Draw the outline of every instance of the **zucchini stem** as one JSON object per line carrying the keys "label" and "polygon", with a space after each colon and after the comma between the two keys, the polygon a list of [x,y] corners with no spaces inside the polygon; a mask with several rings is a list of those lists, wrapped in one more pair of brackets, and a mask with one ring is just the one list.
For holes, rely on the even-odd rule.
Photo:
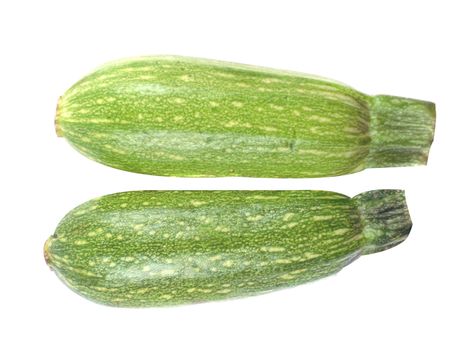
{"label": "zucchini stem", "polygon": [[370,150],[366,164],[366,168],[393,167],[419,165],[426,165],[430,148],[433,141],[436,115],[435,104],[431,102],[385,95],[380,95],[371,97],[370,104],[370,131],[371,141]]}
{"label": "zucchini stem", "polygon": [[405,199],[405,193],[401,190],[374,190],[359,194],[352,199],[356,203],[360,213],[362,225],[362,231],[365,238],[365,246],[363,247],[362,254],[371,254],[391,248],[403,242],[408,236],[412,227],[412,223]]}

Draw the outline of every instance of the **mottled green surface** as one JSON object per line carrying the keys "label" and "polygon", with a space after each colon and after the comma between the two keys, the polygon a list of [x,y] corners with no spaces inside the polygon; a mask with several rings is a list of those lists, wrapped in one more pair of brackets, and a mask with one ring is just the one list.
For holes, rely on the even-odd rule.
{"label": "mottled green surface", "polygon": [[113,62],[103,66],[71,87],[59,101],[56,120],[57,133],[65,138],[79,151],[88,157],[109,166],[133,172],[171,176],[313,177],[341,175],[372,167],[425,164],[433,135],[435,113],[433,103],[386,96],[369,97],[339,83],[307,75],[223,62],[180,57],[155,56]]}
{"label": "mottled green surface", "polygon": [[378,251],[403,241],[410,231],[410,223],[403,192],[392,190],[365,192],[354,200],[336,193],[320,191],[147,191],[118,193],[91,200],[74,209],[62,220],[53,236],[46,242],[44,254],[49,265],[70,288],[89,299],[108,305],[137,307],[158,306],[198,302],[251,295],[300,284],[333,274],[362,254]]}

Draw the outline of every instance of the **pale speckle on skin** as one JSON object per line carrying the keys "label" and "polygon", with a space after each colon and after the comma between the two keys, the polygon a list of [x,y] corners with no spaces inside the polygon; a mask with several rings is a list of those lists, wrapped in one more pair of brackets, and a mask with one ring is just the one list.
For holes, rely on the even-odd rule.
{"label": "pale speckle on skin", "polygon": [[116,265],[116,263],[112,262],[110,263],[109,264],[110,267],[115,267]]}
{"label": "pale speckle on skin", "polygon": [[163,294],[165,295],[162,295],[158,298],[161,299],[168,300],[173,298],[173,296],[168,294]]}
{"label": "pale speckle on skin", "polygon": [[284,274],[280,276],[281,279],[290,280],[296,278],[296,277],[290,274]]}
{"label": "pale speckle on skin", "polygon": [[332,233],[336,235],[341,235],[346,233],[349,232],[349,229],[342,228],[340,229],[334,230]]}
{"label": "pale speckle on skin", "polygon": [[260,128],[260,129],[265,131],[272,132],[277,131],[278,129],[274,127],[268,126],[263,126],[261,127]]}
{"label": "pale speckle on skin", "polygon": [[313,221],[321,221],[330,220],[334,218],[333,216],[329,215],[315,215],[317,216],[313,216]]}
{"label": "pale speckle on skin", "polygon": [[235,76],[235,75],[231,73],[219,72],[213,72],[212,74],[225,78],[234,78]]}
{"label": "pale speckle on skin", "polygon": [[349,240],[350,241],[358,240],[362,238],[363,238],[363,234],[360,234],[356,235]]}
{"label": "pale speckle on skin", "polygon": [[262,79],[262,82],[266,84],[269,84],[278,82],[281,80],[274,78],[264,78],[266,79]]}
{"label": "pale speckle on skin", "polygon": [[136,224],[132,227],[136,230],[139,230],[144,227],[144,224]]}
{"label": "pale speckle on skin", "polygon": [[258,221],[264,218],[264,216],[262,215],[258,215],[254,216],[247,216],[246,220],[249,221]]}
{"label": "pale speckle on skin", "polygon": [[225,267],[230,267],[234,265],[234,262],[232,260],[229,260],[225,261],[222,265]]}
{"label": "pale speckle on skin", "polygon": [[150,204],[150,202],[146,201],[142,203],[142,204],[146,206]]}
{"label": "pale speckle on skin", "polygon": [[325,155],[327,152],[319,150],[313,149],[299,149],[298,152],[300,154],[308,154],[320,156],[321,155]]}
{"label": "pale speckle on skin", "polygon": [[213,101],[209,101],[209,105],[213,107],[216,107],[220,105],[219,103]]}
{"label": "pale speckle on skin", "polygon": [[290,213],[286,213],[283,217],[283,221],[287,221],[291,219],[295,214],[296,213],[288,212]]}
{"label": "pale speckle on skin", "polygon": [[171,236],[167,233],[164,233],[163,236],[164,238],[168,238]]}
{"label": "pale speckle on skin", "polygon": [[196,288],[191,288],[187,289],[188,294],[189,293],[192,293],[196,291]]}
{"label": "pale speckle on skin", "polygon": [[232,101],[232,105],[238,108],[240,108],[244,106],[244,105],[243,103],[238,101],[234,101],[233,103]]}
{"label": "pale speckle on skin", "polygon": [[306,271],[308,270],[306,269],[298,269],[300,270],[296,270],[289,273],[284,274],[279,277],[282,279],[289,280],[294,279],[298,276],[295,276]]}
{"label": "pale speckle on skin", "polygon": [[190,203],[194,206],[196,206],[194,207],[200,206],[208,203],[204,201],[192,200]]}
{"label": "pale speckle on skin", "polygon": [[222,256],[221,258],[221,255],[218,255],[214,256],[208,259],[212,261],[221,260]]}
{"label": "pale speckle on skin", "polygon": [[223,125],[226,127],[230,127],[228,128],[232,127],[237,126],[240,124],[236,121],[232,120]]}
{"label": "pale speckle on skin", "polygon": [[307,115],[309,116],[305,116],[305,119],[313,121],[317,121],[323,123],[329,122],[332,120],[328,118],[318,115]]}
{"label": "pale speckle on skin", "polygon": [[194,78],[188,75],[183,75],[178,78],[181,80],[187,82],[194,81]]}
{"label": "pale speckle on skin", "polygon": [[208,224],[213,222],[213,219],[210,217],[203,216],[202,218],[201,216],[201,219],[203,222]]}
{"label": "pale speckle on skin", "polygon": [[90,233],[89,231],[87,235],[91,237],[96,235],[97,233],[94,231],[90,231]]}
{"label": "pale speckle on skin", "polygon": [[224,294],[231,292],[231,289],[226,289],[228,288],[217,291],[217,293]]}
{"label": "pale speckle on skin", "polygon": [[308,252],[307,252],[304,254],[307,259],[312,259],[317,257],[321,255],[319,254]]}
{"label": "pale speckle on skin", "polygon": [[105,101],[109,102],[113,102],[117,99],[113,97],[109,97],[105,99],[107,100]]}
{"label": "pale speckle on skin", "polygon": [[175,274],[176,272],[175,270],[171,269],[165,269],[167,270],[162,270],[160,271],[160,275],[165,276],[171,276]]}
{"label": "pale speckle on skin", "polygon": [[112,236],[112,234],[110,233],[106,233],[105,237],[107,238],[111,238]]}
{"label": "pale speckle on skin", "polygon": [[278,198],[279,197],[275,196],[270,195],[272,196],[262,195],[255,195],[253,196],[249,196],[248,198],[256,199],[273,200]]}
{"label": "pale speckle on skin", "polygon": [[124,208],[128,206],[128,203],[123,203],[119,206],[123,208]]}
{"label": "pale speckle on skin", "polygon": [[75,245],[84,245],[88,243],[86,240],[77,240],[73,243],[75,243]]}
{"label": "pale speckle on skin", "polygon": [[135,258],[130,256],[126,257],[124,257],[121,259],[127,262],[131,262],[135,260]]}
{"label": "pale speckle on skin", "polygon": [[288,259],[276,259],[275,262],[279,264],[287,264],[292,263],[292,261]]}
{"label": "pale speckle on skin", "polygon": [[270,107],[273,109],[281,111],[285,109],[283,108],[285,107],[277,105],[273,104],[270,104]]}
{"label": "pale speckle on skin", "polygon": [[145,265],[142,270],[145,272],[147,272],[151,270],[150,266],[149,265]]}
{"label": "pale speckle on skin", "polygon": [[117,237],[117,240],[123,240],[123,235],[119,234]]}
{"label": "pale speckle on skin", "polygon": [[270,247],[261,247],[260,250],[264,252],[281,252],[285,251],[285,248],[281,247],[278,247],[272,246]]}
{"label": "pale speckle on skin", "polygon": [[214,230],[218,232],[223,232],[225,233],[230,231],[231,230],[227,227],[219,225],[220,226],[217,226]]}
{"label": "pale speckle on skin", "polygon": [[182,104],[185,103],[185,100],[181,98],[177,98],[179,97],[175,98],[174,97],[173,101],[178,104]]}
{"label": "pale speckle on skin", "polygon": [[181,156],[178,155],[168,154],[167,157],[174,160],[184,160],[185,158]]}

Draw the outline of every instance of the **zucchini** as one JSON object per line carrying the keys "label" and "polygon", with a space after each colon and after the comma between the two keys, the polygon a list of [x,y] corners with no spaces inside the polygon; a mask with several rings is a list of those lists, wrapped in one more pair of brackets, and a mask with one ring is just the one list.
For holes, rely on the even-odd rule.
{"label": "zucchini", "polygon": [[203,177],[222,176],[270,177],[318,177],[342,175],[359,171],[365,168],[403,166],[426,164],[434,133],[435,107],[431,102],[382,95],[371,97],[334,81],[302,74],[210,60],[168,56],[157,56],[129,59],[108,63],[76,83],[59,100],[55,121],[57,134],[67,139],[72,146],[87,157],[111,167],[139,173],[169,176]]}
{"label": "zucchini", "polygon": [[77,293],[93,301],[111,306],[132,307],[163,306],[207,301],[251,295],[297,285],[333,274],[363,254],[368,254],[387,249],[403,241],[410,232],[411,222],[403,192],[399,190],[379,190],[367,192],[352,198],[332,192],[299,190],[295,191],[140,191],[112,194],[86,202],[69,212],[59,224],[54,234],[45,242],[44,253],[46,261],[62,281]]}

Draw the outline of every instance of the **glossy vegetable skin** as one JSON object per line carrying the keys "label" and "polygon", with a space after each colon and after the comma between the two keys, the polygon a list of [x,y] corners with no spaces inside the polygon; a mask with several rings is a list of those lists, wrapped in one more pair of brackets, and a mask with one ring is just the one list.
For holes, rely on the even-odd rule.
{"label": "glossy vegetable skin", "polygon": [[67,139],[73,147],[89,158],[109,166],[129,171],[154,175],[200,177],[227,176],[267,177],[321,177],[348,174],[367,168],[418,165],[426,163],[434,132],[435,106],[430,102],[384,95],[368,96],[340,83],[309,75],[238,64],[201,59],[169,56],[155,56],[130,59],[108,63],[77,82],[63,95],[58,104],[56,119],[57,134]]}
{"label": "glossy vegetable skin", "polygon": [[387,249],[403,241],[410,232],[411,222],[402,190],[378,190],[363,193],[353,198],[327,191],[148,191],[117,193],[92,200],[79,206],[66,215],[45,245],[44,252],[47,262],[61,280],[77,293],[96,302],[112,306],[141,307],[174,305],[253,295],[309,282],[335,273],[360,256]]}

